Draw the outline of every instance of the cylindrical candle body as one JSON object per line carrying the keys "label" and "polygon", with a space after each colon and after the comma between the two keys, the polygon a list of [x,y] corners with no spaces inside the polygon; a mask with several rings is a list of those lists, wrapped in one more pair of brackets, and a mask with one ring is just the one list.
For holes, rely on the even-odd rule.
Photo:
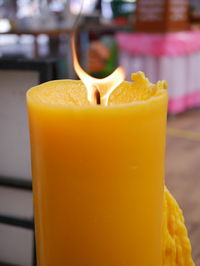
{"label": "cylindrical candle body", "polygon": [[163,207],[163,185],[167,95],[165,94],[148,100],[125,105],[114,105],[106,107],[98,106],[89,106],[77,107],[55,104],[43,103],[31,98],[31,91],[27,98],[29,112],[31,140],[33,180],[36,232],[38,266],[54,266],[58,265],[73,266],[161,266],[161,230]]}

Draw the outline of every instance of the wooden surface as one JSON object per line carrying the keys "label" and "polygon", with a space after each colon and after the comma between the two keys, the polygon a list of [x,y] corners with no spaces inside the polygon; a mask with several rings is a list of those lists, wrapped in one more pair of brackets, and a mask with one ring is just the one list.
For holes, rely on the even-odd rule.
{"label": "wooden surface", "polygon": [[183,114],[169,118],[168,123],[167,149],[166,164],[166,184],[179,203],[183,210],[191,241],[193,250],[193,257],[197,266],[200,266],[200,110],[193,110]]}

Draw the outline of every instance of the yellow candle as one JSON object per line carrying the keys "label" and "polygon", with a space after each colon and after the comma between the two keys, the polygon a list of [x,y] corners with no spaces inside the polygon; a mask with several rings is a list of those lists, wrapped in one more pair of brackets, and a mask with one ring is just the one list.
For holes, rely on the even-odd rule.
{"label": "yellow candle", "polygon": [[34,197],[38,266],[160,266],[162,262],[162,250],[161,243],[162,227],[164,184],[163,178],[164,170],[165,136],[166,128],[167,96],[164,82],[159,82],[155,85],[150,84],[141,72],[133,75],[134,82],[124,82],[114,90],[110,98],[108,107],[89,104],[85,87],[80,81],[62,80],[45,83],[29,90],[27,96],[30,124]]}

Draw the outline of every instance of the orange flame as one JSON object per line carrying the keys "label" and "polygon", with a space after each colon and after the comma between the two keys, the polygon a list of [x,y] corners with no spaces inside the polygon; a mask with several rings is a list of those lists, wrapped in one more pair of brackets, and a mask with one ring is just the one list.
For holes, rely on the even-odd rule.
{"label": "orange flame", "polygon": [[84,84],[87,90],[88,100],[91,104],[95,104],[97,102],[95,98],[96,93],[96,90],[100,91],[102,87],[106,87],[109,88],[105,94],[101,98],[101,104],[105,105],[106,107],[108,104],[109,98],[111,94],[115,89],[125,78],[125,73],[122,67],[118,67],[113,73],[105,78],[101,79],[98,79],[91,76],[84,71],[80,65],[78,61],[77,55],[76,53],[74,36],[72,36],[72,51],[74,67],[75,71]]}

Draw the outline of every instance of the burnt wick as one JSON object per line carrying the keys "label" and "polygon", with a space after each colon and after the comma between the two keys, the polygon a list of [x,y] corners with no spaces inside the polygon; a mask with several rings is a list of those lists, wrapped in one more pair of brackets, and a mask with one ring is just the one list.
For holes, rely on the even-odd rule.
{"label": "burnt wick", "polygon": [[98,89],[96,89],[94,95],[97,106],[98,105],[102,104],[101,103],[101,97],[100,93]]}

